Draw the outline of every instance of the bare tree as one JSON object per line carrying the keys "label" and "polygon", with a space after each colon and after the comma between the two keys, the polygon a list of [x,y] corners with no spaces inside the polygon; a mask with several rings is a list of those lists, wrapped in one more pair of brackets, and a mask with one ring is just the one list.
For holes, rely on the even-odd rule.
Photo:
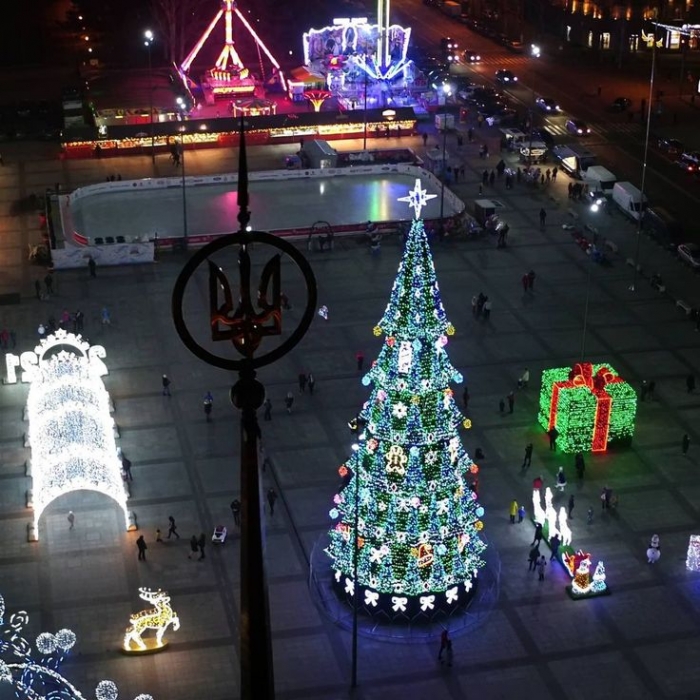
{"label": "bare tree", "polygon": [[179,65],[185,57],[187,52],[211,17],[206,17],[207,11],[203,10],[201,0],[151,0],[153,15],[159,30],[159,37],[165,49],[165,54],[169,62]]}

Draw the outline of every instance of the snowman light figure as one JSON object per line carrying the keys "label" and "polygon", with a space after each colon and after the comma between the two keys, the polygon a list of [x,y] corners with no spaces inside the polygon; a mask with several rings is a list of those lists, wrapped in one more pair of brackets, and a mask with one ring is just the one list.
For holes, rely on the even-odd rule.
{"label": "snowman light figure", "polygon": [[646,553],[647,555],[648,563],[653,564],[657,562],[660,558],[660,542],[658,534],[654,534],[651,539],[649,546]]}

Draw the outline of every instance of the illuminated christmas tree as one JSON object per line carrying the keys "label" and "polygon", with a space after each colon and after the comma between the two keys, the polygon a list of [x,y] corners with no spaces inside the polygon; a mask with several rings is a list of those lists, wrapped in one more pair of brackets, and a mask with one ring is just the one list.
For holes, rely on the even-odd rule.
{"label": "illuminated christmas tree", "polygon": [[453,330],[443,308],[429,244],[419,212],[430,197],[417,182],[414,190],[404,198],[416,212],[386,311],[373,333],[387,336],[378,358],[362,382],[374,389],[356,420],[358,440],[351,458],[338,470],[345,482],[330,513],[335,522],[328,547],[339,593],[350,599],[354,597],[356,564],[359,603],[367,613],[411,618],[463,606],[470,598],[486,544],[480,539],[483,511],[470,487],[478,468],[465,452],[458,432],[460,425],[471,426],[459,412],[449,383],[463,381],[444,349]]}

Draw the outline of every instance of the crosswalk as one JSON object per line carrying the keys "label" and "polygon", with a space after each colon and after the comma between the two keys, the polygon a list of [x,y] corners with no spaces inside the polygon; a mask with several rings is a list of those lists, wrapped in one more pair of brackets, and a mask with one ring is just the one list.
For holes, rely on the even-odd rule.
{"label": "crosswalk", "polygon": [[[604,138],[616,135],[631,137],[642,137],[643,133],[642,128],[639,124],[621,123],[607,123],[609,124],[590,126],[591,134],[580,142],[585,143],[596,138]],[[562,136],[570,138],[575,138],[566,129],[564,124],[546,122],[545,127],[553,136]]]}

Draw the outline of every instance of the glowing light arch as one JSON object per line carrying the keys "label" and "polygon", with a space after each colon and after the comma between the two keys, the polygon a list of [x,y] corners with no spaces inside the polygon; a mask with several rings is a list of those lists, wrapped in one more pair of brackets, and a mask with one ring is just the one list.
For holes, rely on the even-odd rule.
{"label": "glowing light arch", "polygon": [[[88,490],[101,493],[113,499],[123,510],[127,530],[130,522],[127,506],[127,493],[121,474],[121,465],[117,452],[114,421],[110,414],[110,400],[100,375],[107,371],[100,357],[104,357],[104,352],[92,353],[89,345],[78,336],[61,331],[43,340],[35,350],[38,361],[29,378],[31,382],[27,402],[27,413],[29,427],[27,443],[31,446],[32,503],[34,510],[34,539],[38,539],[38,522],[45,508],[59,496],[78,490]],[[49,351],[58,347],[62,348],[58,353],[48,356]]]}

